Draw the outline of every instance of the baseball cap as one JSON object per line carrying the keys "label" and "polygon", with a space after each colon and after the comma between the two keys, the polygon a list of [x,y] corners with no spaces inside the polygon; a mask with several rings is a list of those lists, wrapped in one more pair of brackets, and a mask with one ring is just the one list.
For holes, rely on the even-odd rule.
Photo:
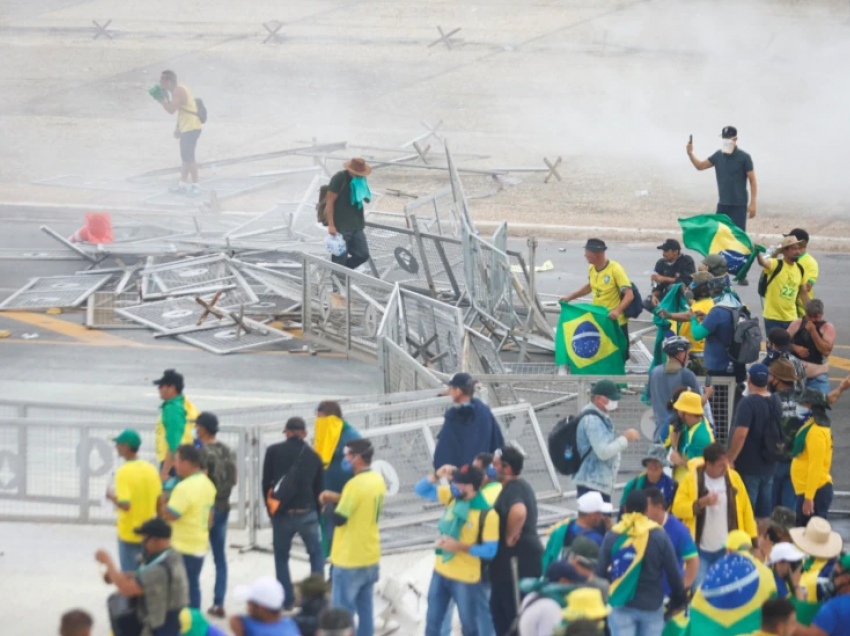
{"label": "baseball cap", "polygon": [[572,564],[562,560],[551,563],[546,570],[545,575],[548,581],[554,583],[564,580],[568,583],[586,583],[587,577],[581,575]]}
{"label": "baseball cap", "polygon": [[456,374],[448,381],[448,386],[456,388],[469,388],[475,386],[476,382],[469,373],[461,372]]}
{"label": "baseball cap", "polygon": [[664,241],[657,249],[665,251],[672,250],[681,250],[681,246],[679,242],[675,239],[669,238]]}
{"label": "baseball cap", "polygon": [[141,445],[141,438],[137,431],[130,429],[126,429],[112,440],[115,444],[124,444],[134,450],[138,450]]}
{"label": "baseball cap", "polygon": [[484,479],[484,472],[471,464],[469,464],[455,470],[452,477],[452,481],[457,484],[464,485],[472,485],[477,489],[479,489]]}
{"label": "baseball cap", "polygon": [[591,390],[591,396],[602,396],[612,400],[618,401],[622,397],[616,385],[613,381],[605,379],[606,380],[601,380],[592,385]]}
{"label": "baseball cap", "polygon": [[791,562],[797,562],[806,558],[806,554],[795,547],[792,543],[786,542],[782,542],[774,545],[771,551],[766,565],[772,565],[780,561]]}
{"label": "baseball cap", "polygon": [[719,254],[710,254],[705,256],[702,262],[715,277],[727,274],[728,270],[728,264],[725,258]]}
{"label": "baseball cap", "polygon": [[201,412],[196,418],[196,426],[199,426],[203,428],[213,435],[219,431],[219,423],[216,415],[210,412]]}
{"label": "baseball cap", "polygon": [[172,533],[171,528],[167,522],[160,518],[154,518],[147,521],[139,527],[134,529],[134,534],[145,537],[170,539]]}
{"label": "baseball cap", "polygon": [[285,430],[294,431],[306,431],[306,425],[303,419],[296,416],[288,419],[285,426]]}
{"label": "baseball cap", "polygon": [[725,139],[731,139],[738,136],[738,132],[736,127],[732,126],[727,126],[722,129],[721,137]]}
{"label": "baseball cap", "polygon": [[585,536],[576,536],[569,548],[568,553],[569,556],[574,556],[579,564],[590,569],[594,569],[596,565],[599,556],[600,546],[593,540]]}
{"label": "baseball cap", "polygon": [[157,386],[175,386],[179,392],[182,392],[184,385],[184,377],[174,369],[166,369],[159,379],[153,381],[153,384]]}
{"label": "baseball cap", "polygon": [[748,376],[753,385],[757,387],[766,387],[769,379],[769,372],[767,367],[761,363],[755,363],[748,370]]}
{"label": "baseball cap", "polygon": [[268,576],[264,576],[259,578],[249,585],[245,586],[239,586],[234,590],[234,594],[237,599],[245,602],[249,602],[272,611],[281,611],[284,605],[285,595],[282,585],[274,577]]}
{"label": "baseball cap", "polygon": [[612,512],[613,508],[611,503],[603,500],[601,493],[595,491],[591,491],[586,493],[577,499],[577,506],[578,512],[583,514],[600,513],[608,514]]}
{"label": "baseball cap", "polygon": [[602,252],[607,250],[607,246],[603,240],[595,238],[589,238],[583,248],[587,250],[593,252]]}

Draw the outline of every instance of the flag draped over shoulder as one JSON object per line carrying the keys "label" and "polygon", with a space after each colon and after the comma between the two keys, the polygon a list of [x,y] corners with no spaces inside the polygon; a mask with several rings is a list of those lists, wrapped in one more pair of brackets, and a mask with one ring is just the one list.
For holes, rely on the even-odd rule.
{"label": "flag draped over shoulder", "polygon": [[614,526],[611,531],[620,535],[614,543],[611,558],[611,569],[610,604],[614,607],[621,607],[633,599],[638,583],[646,550],[648,544],[650,531],[660,526],[643,515],[638,513],[627,513],[622,515],[621,521]]}
{"label": "flag draped over shoulder", "polygon": [[625,336],[617,322],[608,318],[609,309],[599,306],[584,304],[570,304],[562,301],[560,318],[555,341],[555,360],[557,365],[569,365],[571,374],[598,375],[622,375],[626,372],[623,352],[628,346]]}
{"label": "flag draped over shoulder", "polygon": [[748,554],[734,553],[723,557],[711,567],[701,588],[694,596],[690,610],[689,633],[693,635],[736,636],[759,630],[761,622],[761,608],[763,603],[776,595],[776,586],[772,571]]}
{"label": "flag draped over shoulder", "polygon": [[735,225],[726,214],[705,214],[678,220],[683,232],[683,241],[685,246],[704,255],[719,254],[726,259],[729,272],[736,275],[736,281],[745,278],[755,259],[758,252],[765,252],[764,248],[754,244],[746,233]]}
{"label": "flag draped over shoulder", "polygon": [[663,342],[666,338],[673,334],[673,326],[671,321],[661,317],[660,313],[663,311],[669,314],[680,313],[684,313],[688,311],[689,307],[683,293],[681,293],[682,283],[677,283],[672,286],[653,312],[653,322],[657,328],[656,338],[653,353],[653,358],[650,366],[650,370],[656,366],[665,362],[662,348]]}

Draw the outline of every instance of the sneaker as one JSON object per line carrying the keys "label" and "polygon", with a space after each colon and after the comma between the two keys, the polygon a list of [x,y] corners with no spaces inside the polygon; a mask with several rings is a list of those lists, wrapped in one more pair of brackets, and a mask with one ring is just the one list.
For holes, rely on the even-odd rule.
{"label": "sneaker", "polygon": [[168,191],[171,193],[178,194],[186,194],[188,189],[184,186],[177,184],[179,185],[169,187]]}
{"label": "sneaker", "polygon": [[222,606],[212,606],[207,610],[207,614],[216,618],[222,619],[226,618],[226,613]]}
{"label": "sneaker", "polygon": [[746,278],[739,281],[738,282],[739,285],[742,286],[747,286],[749,285],[749,281]]}
{"label": "sneaker", "polygon": [[192,184],[186,193],[188,197],[198,197],[202,194],[197,184]]}

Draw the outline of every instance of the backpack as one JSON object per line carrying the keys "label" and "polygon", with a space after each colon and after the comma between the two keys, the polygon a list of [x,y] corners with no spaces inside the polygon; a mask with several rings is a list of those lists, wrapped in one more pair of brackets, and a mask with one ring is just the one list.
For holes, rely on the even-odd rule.
{"label": "backpack", "polygon": [[[767,290],[769,286],[781,271],[785,260],[781,259],[778,262],[777,266],[769,276],[763,272],[761,274],[759,279],[758,290],[758,295],[765,298]],[[798,263],[796,263],[802,277],[806,275],[803,266]]]}
{"label": "backpack", "polygon": [[[319,194],[319,199],[316,205],[317,221],[327,228],[328,225],[328,221],[326,213],[327,193],[329,192],[329,185],[324,185],[320,187]],[[345,189],[350,183],[347,172],[344,173],[343,185],[338,196],[342,196]]]}
{"label": "backpack", "polygon": [[578,456],[577,434],[579,422],[585,414],[583,413],[577,416],[572,415],[558,422],[548,436],[548,452],[554,467],[560,474],[571,476],[575,475],[592,449],[588,450],[583,456]]}
{"label": "backpack", "polygon": [[202,124],[206,124],[208,115],[207,109],[202,99],[196,97],[195,101],[196,103],[197,115],[200,120]]}
{"label": "backpack", "polygon": [[768,405],[771,416],[763,428],[762,434],[763,438],[760,453],[763,460],[767,462],[775,462],[784,458],[785,452],[785,441],[781,425],[782,416],[781,401],[778,410],[776,404],[779,398],[773,395],[768,398]]}
{"label": "backpack", "polygon": [[216,501],[228,501],[236,482],[235,462],[230,449],[217,441],[214,445],[209,445],[205,447],[206,464],[209,478],[216,488]]}
{"label": "backpack", "polygon": [[758,320],[752,317],[748,309],[743,306],[733,308],[721,307],[730,312],[734,329],[732,339],[727,349],[727,353],[735,364],[748,364],[758,361],[761,349],[762,335]]}
{"label": "backpack", "polygon": [[629,305],[623,310],[623,315],[630,319],[635,319],[642,313],[643,309],[642,297],[636,285],[632,282],[631,287],[633,294],[633,298]]}

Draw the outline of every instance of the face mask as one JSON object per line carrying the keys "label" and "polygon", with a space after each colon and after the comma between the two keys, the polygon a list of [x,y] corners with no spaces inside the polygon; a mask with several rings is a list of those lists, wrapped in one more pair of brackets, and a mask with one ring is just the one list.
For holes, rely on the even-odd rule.
{"label": "face mask", "polygon": [[731,139],[722,139],[722,147],[721,149],[724,154],[731,154],[734,150],[735,146],[735,142]]}
{"label": "face mask", "polygon": [[464,493],[454,483],[450,483],[450,491],[453,498],[458,499],[464,499]]}
{"label": "face mask", "polygon": [[498,473],[495,468],[491,463],[487,468],[486,473],[487,477],[492,480],[497,478],[498,477]]}
{"label": "face mask", "polygon": [[808,420],[811,414],[811,410],[809,408],[799,405],[797,405],[795,410],[798,418],[802,420]]}
{"label": "face mask", "polygon": [[618,401],[613,400],[609,400],[606,406],[606,409],[608,413],[615,411],[618,407]]}
{"label": "face mask", "polygon": [[353,469],[352,462],[346,458],[343,458],[343,459],[341,463],[341,468],[344,472],[348,473],[352,473]]}

